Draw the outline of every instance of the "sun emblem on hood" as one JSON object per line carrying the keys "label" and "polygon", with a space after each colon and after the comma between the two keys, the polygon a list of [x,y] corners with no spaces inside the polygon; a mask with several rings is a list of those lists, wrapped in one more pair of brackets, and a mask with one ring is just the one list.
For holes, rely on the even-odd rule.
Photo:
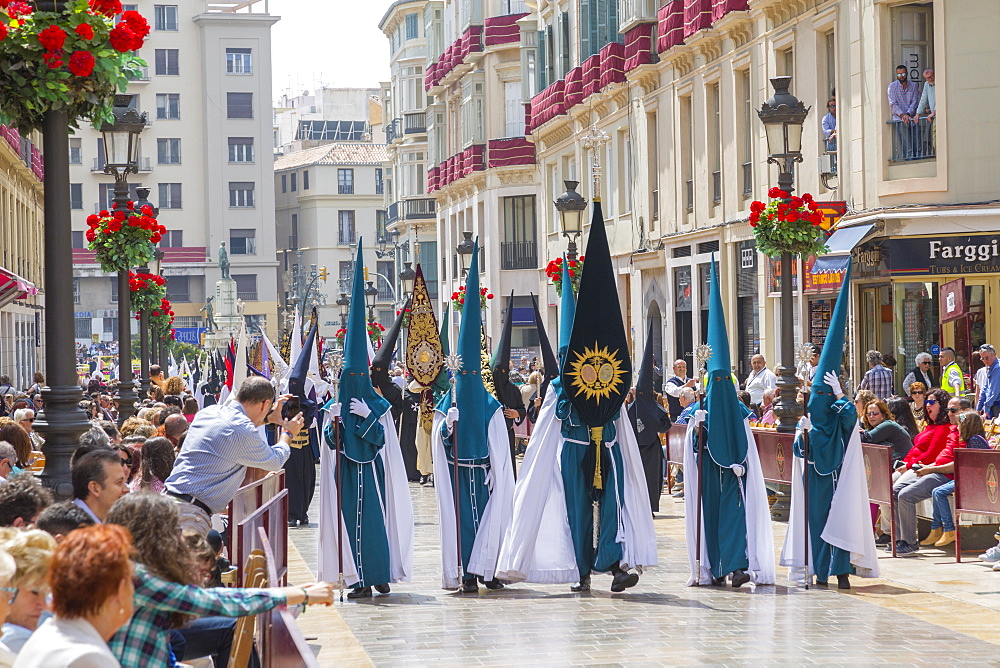
{"label": "sun emblem on hood", "polygon": [[622,363],[618,356],[616,351],[610,351],[607,347],[599,348],[595,344],[594,348],[585,347],[583,352],[571,351],[576,358],[570,362],[570,370],[566,373],[572,380],[571,385],[577,395],[583,394],[587,400],[595,399],[598,404],[602,398],[608,400],[623,382],[621,376],[625,374],[621,367]]}

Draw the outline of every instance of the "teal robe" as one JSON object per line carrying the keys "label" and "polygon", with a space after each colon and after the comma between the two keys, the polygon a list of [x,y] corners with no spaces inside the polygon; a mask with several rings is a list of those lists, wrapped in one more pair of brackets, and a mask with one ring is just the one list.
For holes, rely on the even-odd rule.
{"label": "teal robe", "polygon": [[[461,444],[458,471],[459,523],[461,542],[463,581],[476,580],[476,575],[468,573],[468,566],[473,548],[486,506],[490,498],[490,490],[486,482],[490,466],[488,442],[476,440]],[[454,486],[455,476],[453,437],[447,427],[447,423],[442,423],[440,428],[448,463],[449,480]]]}
{"label": "teal robe", "polygon": [[[580,575],[585,576],[592,571],[607,572],[622,559],[622,546],[617,540],[620,524],[619,509],[624,506],[624,465],[620,447],[616,440],[616,425],[618,414],[604,426],[603,435],[605,442],[602,460],[604,489],[593,489],[593,474],[585,465],[586,455],[594,449],[589,429],[582,421],[570,400],[563,395],[554,380],[550,386],[555,386],[559,394],[555,416],[562,421],[563,444],[560,461],[569,525]],[[598,503],[599,529],[597,547],[594,547],[594,519],[593,504]],[[609,448],[606,442],[614,442]]]}
{"label": "teal robe", "polygon": [[[704,459],[700,463],[702,470],[702,505],[705,545],[711,566],[713,577],[720,578],[736,570],[749,568],[747,545],[746,503],[740,481],[731,468],[719,466],[712,458],[710,452],[706,446]],[[706,445],[709,440],[708,428],[704,427]],[[697,456],[697,438],[693,444]]]}
{"label": "teal robe", "polygon": [[[343,440],[340,462],[341,508],[346,528],[344,539],[350,546],[359,577],[355,588],[385,584],[391,582],[389,542],[383,509],[385,505],[385,469],[381,454],[385,444],[384,428],[373,411],[363,420],[359,419],[354,431],[356,438]],[[328,446],[335,447],[331,424],[323,432]]]}
{"label": "teal robe", "polygon": [[[827,523],[834,494],[852,432],[857,427],[857,414],[855,404],[845,397],[834,402],[826,416],[815,416],[817,420],[809,434],[809,465],[805,468],[808,479],[808,518],[811,548],[810,563],[819,583],[826,583],[830,576],[854,573],[849,552],[826,543],[821,536]],[[801,432],[794,442],[794,453],[797,458],[805,456]]]}

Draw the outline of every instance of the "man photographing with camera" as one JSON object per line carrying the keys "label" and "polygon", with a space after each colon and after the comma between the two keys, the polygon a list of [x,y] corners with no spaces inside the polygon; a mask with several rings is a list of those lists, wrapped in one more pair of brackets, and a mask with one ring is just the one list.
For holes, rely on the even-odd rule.
{"label": "man photographing with camera", "polygon": [[[291,442],[303,427],[304,419],[299,411],[289,418],[283,417],[283,407],[293,395],[283,395],[276,398],[274,389],[266,378],[255,376],[245,380],[238,389],[234,401],[221,405],[210,406],[198,412],[188,432],[171,474],[165,482],[166,493],[176,499],[180,506],[182,529],[192,529],[206,536],[211,528],[211,515],[224,511],[237,492],[249,467],[272,471],[280,470],[290,455]],[[280,426],[280,434],[275,445],[268,444],[257,428],[269,422]]]}

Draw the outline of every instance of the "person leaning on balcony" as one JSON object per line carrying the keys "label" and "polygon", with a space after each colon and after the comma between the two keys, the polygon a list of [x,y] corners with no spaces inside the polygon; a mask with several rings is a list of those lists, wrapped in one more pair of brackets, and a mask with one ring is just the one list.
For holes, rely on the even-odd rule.
{"label": "person leaning on balcony", "polygon": [[936,147],[936,130],[937,124],[933,122],[936,117],[935,71],[929,68],[922,72],[925,82],[918,103],[915,113],[914,119],[918,121],[921,114],[926,113],[926,117],[931,126],[931,141],[932,147]]}
{"label": "person leaning on balcony", "polygon": [[913,148],[910,136],[910,129],[904,127],[911,123],[915,114],[920,92],[917,85],[909,81],[907,67],[901,64],[895,68],[895,80],[890,83],[887,92],[890,109],[892,116],[891,120],[896,122],[896,129],[904,159],[911,159],[913,155]]}

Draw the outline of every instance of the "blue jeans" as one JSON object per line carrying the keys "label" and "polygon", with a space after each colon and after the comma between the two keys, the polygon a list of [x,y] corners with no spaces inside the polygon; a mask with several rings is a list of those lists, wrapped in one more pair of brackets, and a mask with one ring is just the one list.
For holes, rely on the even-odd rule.
{"label": "blue jeans", "polygon": [[[203,617],[195,619],[184,626],[170,631],[171,648],[178,661],[208,656],[212,657],[217,668],[227,666],[237,618],[219,617]],[[259,660],[254,648],[249,666],[259,666]]]}
{"label": "blue jeans", "polygon": [[944,531],[955,531],[955,527],[949,501],[949,497],[954,494],[955,486],[954,479],[936,488],[932,491],[933,516],[931,524],[931,529],[941,528]]}

